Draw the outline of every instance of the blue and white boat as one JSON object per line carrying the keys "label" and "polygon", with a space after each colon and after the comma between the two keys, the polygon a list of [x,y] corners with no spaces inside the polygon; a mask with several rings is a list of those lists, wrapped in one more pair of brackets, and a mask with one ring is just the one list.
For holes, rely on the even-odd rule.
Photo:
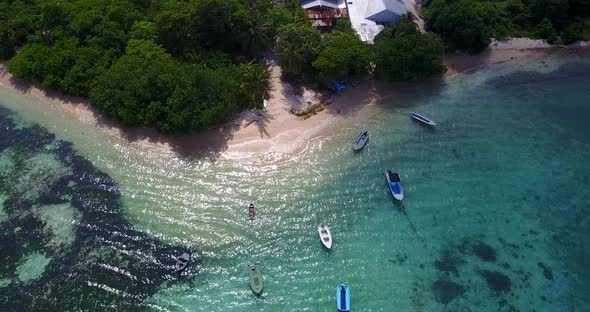
{"label": "blue and white boat", "polygon": [[343,283],[337,286],[336,298],[337,300],[337,308],[339,312],[349,312],[350,310],[350,293],[349,286],[348,286]]}
{"label": "blue and white boat", "polygon": [[395,199],[400,200],[400,202],[403,198],[403,191],[400,182],[400,178],[398,174],[399,173],[391,172],[389,169],[385,174],[390,190]]}
{"label": "blue and white boat", "polygon": [[416,112],[411,112],[410,115],[414,119],[423,123],[430,126],[436,126],[436,123],[432,120]]}

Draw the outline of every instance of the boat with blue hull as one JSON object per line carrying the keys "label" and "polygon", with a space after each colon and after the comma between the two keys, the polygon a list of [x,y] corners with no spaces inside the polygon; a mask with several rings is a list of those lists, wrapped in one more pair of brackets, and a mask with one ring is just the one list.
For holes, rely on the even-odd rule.
{"label": "boat with blue hull", "polygon": [[350,291],[349,286],[348,286],[343,283],[337,286],[336,298],[337,300],[337,308],[339,312],[349,312],[350,310]]}
{"label": "boat with blue hull", "polygon": [[436,126],[436,123],[432,120],[416,112],[411,112],[410,115],[411,117],[420,122],[429,126]]}
{"label": "boat with blue hull", "polygon": [[400,200],[400,202],[403,198],[403,190],[400,183],[401,181],[398,173],[393,172],[389,170],[388,169],[386,173],[385,174],[390,190],[395,199]]}

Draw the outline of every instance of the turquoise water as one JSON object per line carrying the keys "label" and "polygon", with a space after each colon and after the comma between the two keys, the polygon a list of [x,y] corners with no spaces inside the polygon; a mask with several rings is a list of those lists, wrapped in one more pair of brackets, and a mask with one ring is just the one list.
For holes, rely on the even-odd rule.
{"label": "turquoise water", "polygon": [[[590,260],[589,202],[590,170],[590,124],[585,121],[590,112],[590,60],[552,58],[546,62],[487,69],[433,86],[417,87],[416,93],[379,102],[379,113],[360,126],[347,128],[337,135],[312,141],[302,155],[243,161],[183,157],[160,145],[123,139],[98,128],[89,128],[23,96],[0,88],[0,104],[16,112],[16,123],[11,129],[38,123],[62,140],[70,141],[77,154],[89,160],[92,168],[73,169],[63,154],[49,148],[27,153],[10,147],[2,152],[1,172],[21,171],[20,188],[31,190],[25,194],[11,187],[0,212],[0,222],[5,232],[15,233],[17,221],[26,218],[38,232],[17,241],[21,245],[37,237],[45,238],[36,246],[19,247],[18,257],[4,251],[0,255],[15,262],[0,274],[0,304],[17,300],[30,310],[40,310],[39,302],[55,302],[73,291],[47,287],[69,278],[53,274],[52,268],[82,260],[81,268],[71,269],[82,277],[63,287],[82,287],[83,296],[70,305],[91,311],[106,306],[127,310],[182,311],[335,311],[335,286],[344,280],[351,288],[351,304],[354,311],[583,311],[590,307],[586,289],[590,286],[590,274],[585,266]],[[83,169],[92,172],[94,167],[113,179],[115,218],[86,220],[88,212],[65,196],[49,205],[43,197],[53,189],[25,187],[41,180],[68,188],[68,177]],[[399,171],[405,193],[403,205],[392,202],[382,173],[388,168]],[[246,265],[259,261],[266,282],[263,295],[256,299],[248,288]],[[176,254],[187,247],[201,256],[186,273],[178,277],[170,272]],[[323,249],[316,230],[320,222],[330,225],[334,242],[332,251]],[[371,138],[363,152],[353,154],[351,145],[361,128],[369,130]],[[439,123],[434,131],[415,123],[406,114],[417,110]],[[98,241],[80,228],[94,228],[108,238],[108,243]],[[21,292],[32,285],[41,289],[35,303]],[[257,204],[256,221],[247,221],[247,205],[251,200]],[[35,130],[20,139],[36,141],[45,131]],[[98,256],[105,248],[115,249],[120,258]],[[51,164],[51,170],[39,170],[35,163]],[[29,159],[30,165],[15,166],[19,159]],[[82,241],[87,251],[73,251]],[[20,194],[18,207],[14,207],[14,194]],[[70,227],[59,224],[65,218]]]}

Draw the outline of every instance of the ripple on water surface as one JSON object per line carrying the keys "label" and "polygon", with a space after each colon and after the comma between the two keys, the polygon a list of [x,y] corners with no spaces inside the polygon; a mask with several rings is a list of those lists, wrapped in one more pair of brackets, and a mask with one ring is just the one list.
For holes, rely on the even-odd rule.
{"label": "ripple on water surface", "polygon": [[[180,285],[161,290],[149,303],[168,310],[217,310],[220,306],[237,307],[244,311],[264,309],[271,311],[326,311],[334,309],[334,286],[342,281],[350,283],[354,309],[360,311],[389,311],[392,306],[405,311],[471,310],[486,311],[525,310],[532,306],[539,310],[552,311],[589,305],[575,285],[588,285],[588,272],[570,270],[568,263],[582,261],[572,248],[563,246],[565,224],[578,223],[575,218],[587,214],[583,203],[589,199],[582,185],[588,186],[589,146],[579,133],[590,133],[588,125],[568,124],[567,113],[558,118],[551,112],[558,108],[572,113],[589,110],[590,94],[585,86],[590,83],[589,64],[557,65],[554,71],[538,72],[537,65],[477,73],[413,97],[382,103],[384,112],[364,125],[372,138],[362,153],[352,153],[350,144],[361,129],[354,128],[332,138],[317,140],[298,161],[281,163],[266,172],[267,163],[230,163],[219,161],[210,164],[202,179],[216,181],[214,195],[198,189],[195,193],[207,193],[205,208],[194,208],[191,227],[216,231],[224,245],[206,241],[204,251],[212,256],[204,260],[202,273],[193,289]],[[265,293],[258,300],[249,292],[245,270],[247,263],[261,262],[265,280]],[[387,190],[383,173],[387,167],[399,171],[406,196],[403,205],[394,203]],[[319,223],[330,224],[334,240],[333,251],[324,250],[316,235]],[[409,119],[407,113],[416,109],[439,122],[436,129],[425,128]],[[515,89],[503,85],[519,85],[523,79],[533,79],[526,89],[543,90],[522,98]],[[257,202],[257,220],[248,224],[246,205],[251,199]],[[567,233],[567,243],[580,246],[573,237],[587,241],[582,232]],[[566,201],[554,199],[554,192],[568,194]],[[560,79],[542,79],[555,74]],[[568,181],[578,182],[574,190]],[[205,226],[214,219],[214,227]]]}
{"label": "ripple on water surface", "polygon": [[[68,182],[77,169],[55,172],[65,175],[60,185],[77,190],[93,185],[93,208],[104,213],[89,216],[61,188],[50,202],[22,204],[32,210],[28,221],[43,240],[25,250],[17,246],[13,264],[1,269],[0,291],[17,289],[16,267],[29,255],[55,245],[54,231],[35,209],[70,202],[82,216],[59,210],[86,232],[77,235],[70,249],[80,248],[76,256],[91,269],[81,272],[82,280],[102,295],[82,303],[97,308],[108,298],[133,306],[165,311],[334,311],[335,286],[343,281],[350,285],[354,311],[457,311],[524,311],[532,307],[539,311],[577,310],[590,306],[583,290],[589,286],[590,278],[584,263],[590,261],[586,246],[590,238],[586,228],[590,159],[590,127],[575,116],[587,116],[590,108],[590,66],[586,61],[570,63],[557,61],[551,66],[533,64],[476,73],[409,95],[383,101],[381,113],[362,125],[372,136],[364,151],[353,153],[350,146],[362,128],[344,129],[339,135],[310,142],[306,153],[289,159],[263,159],[250,162],[181,158],[168,150],[95,134],[92,146],[69,133],[70,138],[96,166],[110,175],[117,184],[91,170],[98,180]],[[202,253],[202,261],[179,280],[169,274],[177,249],[163,242],[189,247]],[[386,168],[399,171],[405,193],[404,204],[394,203],[382,176]],[[265,280],[265,291],[259,299],[248,288],[246,265],[259,261]],[[316,230],[321,222],[330,225],[334,242],[332,251],[323,249]],[[436,130],[423,127],[407,117],[410,111],[419,111],[438,122]],[[9,196],[4,205],[4,220],[13,220],[14,205]],[[0,156],[0,173],[15,169],[1,161],[10,158],[11,147]],[[247,206],[251,201],[257,205],[255,221],[248,221]],[[46,273],[57,260],[49,252]],[[18,224],[8,222],[7,232],[13,233]],[[70,237],[62,233],[60,242]]]}
{"label": "ripple on water surface", "polygon": [[1,196],[0,233],[0,311],[80,310],[98,310],[108,306],[112,309],[123,310],[142,307],[144,300],[155,292],[164,283],[174,283],[178,277],[172,274],[175,255],[179,254],[182,249],[150,237],[131,226],[125,219],[120,208],[120,195],[113,181],[72,150],[70,143],[55,140],[53,136],[39,126],[15,124],[10,111],[0,108],[0,192]]}

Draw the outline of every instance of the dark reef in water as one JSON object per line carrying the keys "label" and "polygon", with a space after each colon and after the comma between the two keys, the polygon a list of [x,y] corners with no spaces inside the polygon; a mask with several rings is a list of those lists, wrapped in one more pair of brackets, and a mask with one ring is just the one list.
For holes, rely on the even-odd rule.
{"label": "dark reef in water", "polygon": [[397,255],[396,255],[392,258],[388,259],[388,262],[393,264],[400,265],[404,265],[408,258],[408,256],[404,254],[399,254]]}
{"label": "dark reef in water", "polygon": [[548,280],[553,280],[553,272],[551,268],[547,266],[544,263],[540,262],[539,261],[538,265],[543,271],[543,273],[544,277]]}
{"label": "dark reef in water", "polygon": [[435,262],[435,266],[437,270],[444,272],[449,272],[458,275],[458,271],[457,267],[465,262],[460,255],[455,252],[451,250],[447,249],[441,253],[440,257]]}
{"label": "dark reef in water", "polygon": [[[506,263],[496,263],[498,257],[496,249],[490,245],[476,238],[464,238],[455,244],[450,244],[441,250],[438,257],[434,262],[434,266],[439,272],[439,276],[432,286],[432,292],[437,302],[446,305],[458,297],[462,296],[467,291],[465,279],[474,276],[475,271],[485,279],[489,288],[494,295],[509,292],[512,287],[512,283],[509,277],[497,271],[485,270],[474,270],[474,262],[487,266],[493,265],[505,269],[511,267]],[[475,269],[479,266],[475,264]]]}
{"label": "dark reef in water", "polygon": [[[0,283],[0,311],[88,311],[93,310],[119,311],[142,310],[144,300],[155,293],[163,283],[177,279],[173,268],[176,255],[186,250],[150,237],[135,228],[124,218],[118,188],[111,178],[98,170],[88,161],[76,153],[70,143],[56,140],[53,134],[38,126],[22,127],[16,126],[9,111],[0,107],[0,157],[4,157],[5,164],[0,164],[0,195],[4,197],[4,218],[0,220]],[[50,226],[40,217],[50,205],[66,205],[79,220],[74,228],[71,241],[64,246],[51,244],[57,234],[47,230]],[[31,254],[40,255],[49,262],[38,277],[24,277],[22,263]],[[31,160],[44,157],[63,169],[57,178],[42,164],[34,167]],[[6,165],[6,156],[10,159],[10,164]]]}
{"label": "dark reef in water", "polygon": [[452,273],[457,276],[459,275],[458,267],[462,265],[466,262],[465,257],[472,255],[485,262],[495,262],[497,257],[497,251],[491,246],[481,241],[474,239],[465,239],[459,244],[448,246],[442,250],[438,258],[434,263],[435,268],[439,271]]}
{"label": "dark reef in water", "polygon": [[496,250],[492,247],[480,241],[476,242],[472,245],[473,252],[477,257],[483,261],[490,262],[492,262],[496,261]]}
{"label": "dark reef in water", "polygon": [[461,285],[457,283],[450,281],[446,280],[442,280],[438,279],[440,280],[436,280],[432,286],[432,290],[435,298],[439,303],[445,304],[449,303],[457,297],[461,295],[465,292],[465,288]]}
{"label": "dark reef in water", "polygon": [[500,272],[484,270],[477,271],[486,281],[489,288],[495,293],[505,293],[510,291],[512,285],[511,281],[507,276]]}

